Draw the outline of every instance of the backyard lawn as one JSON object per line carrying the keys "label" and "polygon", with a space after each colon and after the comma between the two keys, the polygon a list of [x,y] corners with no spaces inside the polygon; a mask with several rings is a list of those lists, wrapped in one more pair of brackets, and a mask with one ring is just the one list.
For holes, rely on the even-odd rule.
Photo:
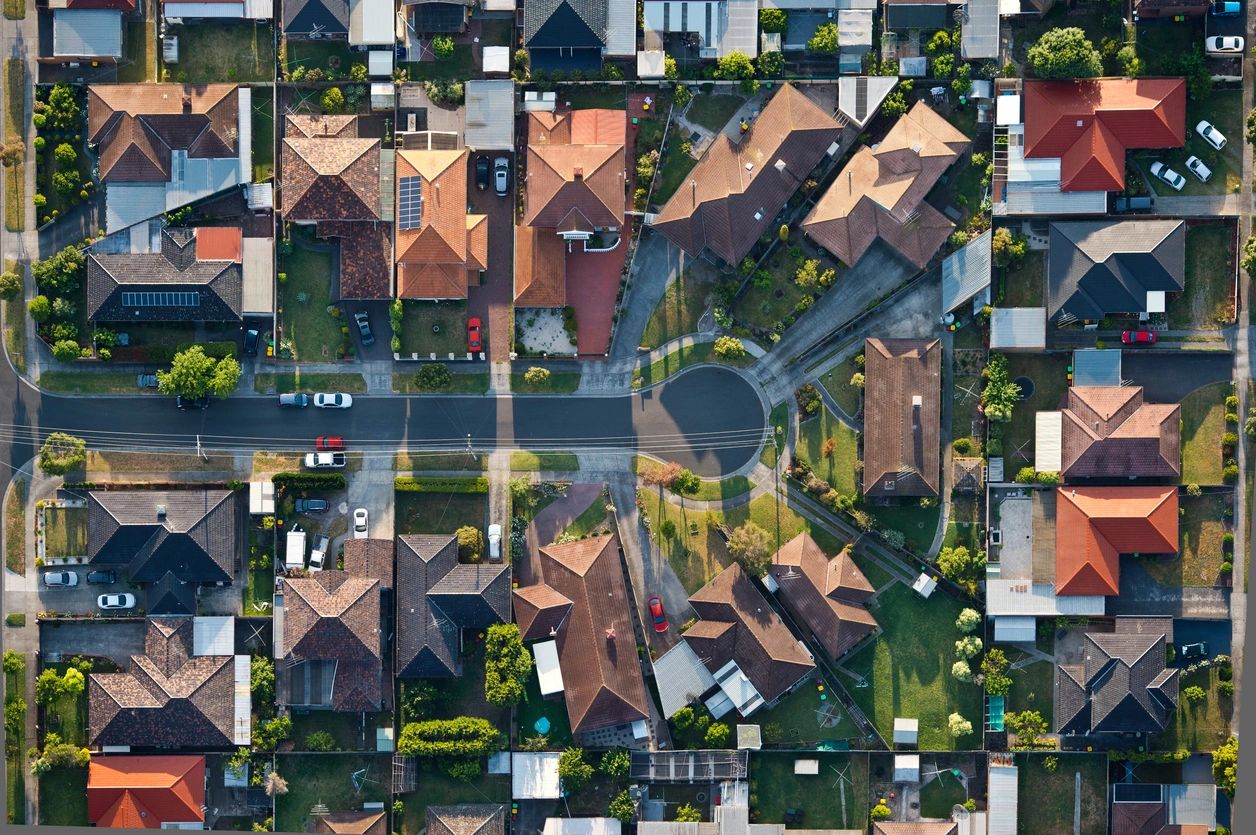
{"label": "backyard lawn", "polygon": [[55,798],[56,802],[39,802],[39,825],[89,827],[87,803],[87,790],[88,768],[57,767],[39,777],[39,793],[42,798]]}
{"label": "backyard lawn", "polygon": [[358,393],[367,391],[364,377],[358,373],[308,373],[296,368],[292,372],[256,374],[254,378],[254,390],[260,394],[271,394],[297,392],[315,393],[320,392],[339,392]]}
{"label": "backyard lawn", "polygon": [[156,80],[155,76],[157,64],[157,42],[155,21],[149,20],[128,20],[123,22],[126,28],[125,41],[126,56],[124,62],[119,65],[117,79],[118,83],[139,83]]}
{"label": "backyard lawn", "polygon": [[1187,484],[1214,485],[1222,483],[1223,460],[1221,450],[1222,437],[1226,431],[1224,401],[1230,390],[1229,382],[1217,382],[1199,388],[1184,397],[1181,402],[1182,482]]}
{"label": "backyard lawn", "polygon": [[275,132],[274,105],[271,89],[263,88],[253,88],[252,95],[252,159],[255,182],[263,182],[274,175]]}
{"label": "backyard lawn", "polygon": [[395,508],[396,532],[400,534],[420,533],[439,534],[453,534],[459,527],[470,525],[483,529],[488,511],[488,491],[475,493],[427,492],[397,491]]}
{"label": "backyard lawn", "polygon": [[286,279],[280,283],[280,325],[284,342],[290,346],[295,359],[311,362],[335,361],[344,339],[341,329],[341,321],[329,314],[328,307],[332,305],[331,290],[334,252],[309,250],[301,245],[302,238],[294,238],[294,249],[289,255],[281,256],[280,271],[286,274]]}
{"label": "backyard lawn", "polygon": [[[942,593],[923,600],[908,586],[897,584],[880,595],[873,611],[883,632],[876,641],[843,662],[842,666],[866,680],[869,686],[848,688],[855,700],[885,738],[892,734],[894,717],[918,717],[920,721],[920,750],[968,749],[979,745],[982,720],[982,692],[977,685],[958,682],[950,674],[955,642],[961,636],[954,623],[964,605]],[[974,724],[974,735],[954,739],[947,731],[947,716],[956,711]]]}
{"label": "backyard lawn", "polygon": [[1007,355],[1008,376],[1014,381],[1021,376],[1031,380],[1033,391],[1027,398],[1022,390],[1022,399],[1014,406],[1011,421],[1001,425],[1005,460],[1005,471],[1010,479],[1019,469],[1033,463],[1036,412],[1059,409],[1067,388],[1066,370],[1071,361],[1071,355],[1066,353],[1013,353]]}
{"label": "backyard lawn", "polygon": [[[289,791],[275,796],[275,832],[305,832],[311,808],[317,804],[332,810],[347,810],[366,802],[391,800],[392,754],[370,755],[346,753],[322,754],[280,754],[276,756],[276,771],[287,780]],[[358,779],[361,791],[355,790],[355,776],[359,772],[364,772]]]}
{"label": "backyard lawn", "polygon": [[469,782],[453,779],[438,767],[423,768],[418,778],[416,791],[397,796],[404,804],[403,822],[401,826],[394,822],[393,829],[404,835],[416,835],[426,827],[426,810],[429,805],[441,805],[503,803],[509,806],[511,799],[511,779],[509,775],[482,775]]}
{"label": "backyard lawn", "polygon": [[553,750],[564,748],[572,743],[569,719],[563,698],[544,699],[540,693],[538,676],[534,666],[527,683],[525,699],[518,705],[515,711],[518,740],[540,735],[535,725],[543,718],[549,723],[549,729],[545,735],[548,740],[548,749]]}
{"label": "backyard lawn", "polygon": [[466,301],[441,302],[404,300],[403,305],[403,315],[401,329],[401,356],[416,354],[423,357],[433,354],[442,359],[450,354],[463,355],[467,354]]}
{"label": "backyard lawn", "polygon": [[929,550],[935,535],[941,510],[940,502],[935,503],[930,507],[922,507],[917,499],[900,499],[897,503],[888,505],[870,505],[866,508],[877,521],[878,529],[884,531],[894,530],[903,533],[905,537],[905,547],[915,553],[924,554]]}
{"label": "backyard lawn", "polygon": [[1179,502],[1182,513],[1179,524],[1180,546],[1178,555],[1167,558],[1150,557],[1141,561],[1143,568],[1160,584],[1170,587],[1209,587],[1217,585],[1222,562],[1226,559],[1222,539],[1227,528],[1224,511],[1233,506],[1233,493],[1228,490],[1218,493],[1206,493],[1197,497],[1180,494]]}
{"label": "backyard lawn", "polygon": [[661,158],[657,171],[653,192],[651,198],[653,203],[662,206],[676,192],[685,178],[698,162],[693,156],[680,150],[681,138],[673,136]]}
{"label": "backyard lawn", "polygon": [[850,385],[850,381],[855,373],[861,371],[855,360],[855,354],[834,366],[831,370],[820,376],[819,381],[846,415],[853,418],[859,415],[862,398],[862,388]]}
{"label": "backyard lawn", "polygon": [[685,114],[687,120],[703,127],[714,133],[720,132],[741,106],[745,103],[746,99],[738,95],[716,94],[702,94],[694,97]]}
{"label": "backyard lawn", "polygon": [[1015,267],[1003,271],[1003,300],[1000,307],[1040,307],[1043,303],[1045,268],[1045,250],[1029,250]]}
{"label": "backyard lawn", "polygon": [[[1019,753],[1014,756],[1018,770],[1018,793],[1029,802],[1032,813],[1019,815],[1017,832],[1021,835],[1067,835],[1075,832],[1074,817],[1077,805],[1076,776],[1081,773],[1081,789],[1080,806],[1082,835],[1101,835],[1107,831],[1107,802],[1108,792],[1107,757],[1103,754],[1051,752],[1045,753]],[[1054,757],[1059,764],[1053,773],[1043,765],[1047,757]]]}
{"label": "backyard lawn", "polygon": [[86,508],[46,507],[44,511],[45,519],[45,552],[47,557],[87,556],[87,537],[88,515]]}
{"label": "backyard lawn", "polygon": [[317,67],[325,73],[330,71],[342,76],[347,76],[353,63],[363,63],[364,54],[352,52],[345,41],[331,40],[321,40],[317,41],[292,39],[285,41],[286,66],[280,68],[289,74],[299,66],[309,70]]}
{"label": "backyard lawn", "polygon": [[979,502],[976,496],[956,493],[951,498],[951,512],[943,547],[952,547],[956,545],[963,545],[971,550],[982,549],[984,545],[979,535],[981,523]]}
{"label": "backyard lawn", "polygon": [[1167,301],[1167,313],[1170,327],[1176,329],[1216,329],[1233,320],[1234,261],[1235,227],[1227,222],[1189,225],[1186,231],[1186,253],[1185,292]]}
{"label": "backyard lawn", "polygon": [[1179,680],[1179,694],[1188,687],[1197,686],[1205,690],[1206,695],[1203,701],[1193,704],[1180,695],[1178,710],[1163,733],[1153,738],[1151,745],[1153,750],[1168,750],[1212,751],[1222,744],[1229,735],[1231,718],[1233,711],[1233,698],[1218,693],[1219,671],[1215,666],[1187,674],[1184,669]]}
{"label": "backyard lawn", "polygon": [[[1018,670],[1012,670],[1009,674],[1013,682],[1004,707],[1007,712],[1017,712],[1027,710],[1037,710],[1051,727],[1053,719],[1054,679],[1054,665],[1046,661],[1038,661]],[[1016,661],[1017,653],[1008,650],[1009,660]]]}
{"label": "backyard lawn", "polygon": [[179,37],[179,62],[167,66],[172,80],[191,83],[222,82],[256,82],[273,80],[275,63],[273,25],[240,21],[214,20],[210,21],[198,21],[196,25],[184,25],[168,27],[167,34]]}
{"label": "backyard lawn", "polygon": [[[800,422],[796,448],[797,454],[806,459],[817,476],[829,482],[840,494],[854,495],[856,491],[856,478],[855,469],[858,458],[858,448],[855,431],[832,414],[830,410],[822,405],[818,413]],[[828,440],[832,440],[834,444],[832,453],[826,456],[823,451]]]}
{"label": "backyard lawn", "polygon": [[920,814],[924,818],[950,819],[953,807],[964,803],[968,798],[968,792],[963,783],[947,770],[943,770],[920,789]]}
{"label": "backyard lawn", "polygon": [[[770,744],[782,744],[792,748],[806,748],[823,741],[850,741],[852,748],[861,748],[861,731],[846,711],[838,705],[830,692],[821,692],[816,679],[812,678],[802,684],[797,690],[786,696],[773,708],[755,713],[755,720],[762,728],[763,742]],[[825,683],[825,691],[832,689]]]}
{"label": "backyard lawn", "polygon": [[310,711],[303,714],[294,711],[291,715],[293,726],[291,737],[298,751],[310,751],[305,739],[312,733],[324,730],[332,735],[339,751],[376,751],[376,727],[392,727],[392,714],[387,712],[366,714],[365,734],[360,723],[361,714],[330,711]]}
{"label": "backyard lawn", "polygon": [[868,755],[862,752],[846,753],[821,752],[804,754],[806,758],[820,760],[819,775],[794,775],[794,764],[800,755],[789,753],[753,751],[750,762],[751,794],[757,796],[758,804],[751,809],[759,822],[783,822],[786,808],[801,810],[803,818],[799,826],[811,829],[844,830],[864,830],[868,813],[869,777]]}
{"label": "backyard lawn", "polygon": [[682,271],[674,282],[669,284],[647,324],[641,339],[641,345],[650,348],[656,348],[672,339],[696,331],[699,319],[704,311],[706,298],[711,286],[706,277],[708,272],[701,263],[694,261],[690,267]]}

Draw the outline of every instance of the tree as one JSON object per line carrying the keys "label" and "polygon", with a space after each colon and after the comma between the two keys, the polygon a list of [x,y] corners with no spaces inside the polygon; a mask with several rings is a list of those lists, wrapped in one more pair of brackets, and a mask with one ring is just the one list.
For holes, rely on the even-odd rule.
{"label": "tree", "polygon": [[77,152],[73,145],[66,143],[61,143],[54,149],[54,159],[58,166],[67,167],[73,166],[77,159]]}
{"label": "tree", "polygon": [[402,722],[405,723],[422,720],[429,717],[435,708],[444,701],[445,690],[439,689],[429,681],[421,680],[408,680],[403,683],[401,690]]}
{"label": "tree", "polygon": [[1012,684],[1011,678],[1006,675],[1009,663],[1003,651],[997,648],[990,648],[981,662],[981,671],[985,678],[985,687],[987,695],[1006,696]]}
{"label": "tree", "polygon": [[1027,238],[1019,234],[1014,234],[1006,227],[1000,227],[993,232],[991,243],[994,263],[999,266],[1007,267],[1019,262],[1025,255],[1027,251]]}
{"label": "tree", "polygon": [[965,736],[972,733],[973,727],[971,722],[958,713],[951,713],[948,718],[948,730],[953,737]]}
{"label": "tree", "polygon": [[278,744],[291,736],[292,728],[291,718],[286,717],[279,717],[255,723],[252,733],[252,743],[256,750],[266,752],[274,751]]}
{"label": "tree", "polygon": [[62,695],[62,679],[53,668],[45,668],[37,678],[35,688],[36,705],[49,706]]}
{"label": "tree", "polygon": [[61,691],[62,695],[76,698],[84,692],[86,685],[86,680],[82,672],[74,666],[66,670],[62,678],[61,685]]}
{"label": "tree", "polygon": [[42,323],[48,320],[52,314],[52,306],[48,297],[41,294],[34,297],[28,302],[28,311],[32,319],[37,323]]}
{"label": "tree", "polygon": [[958,660],[953,663],[951,670],[952,676],[957,680],[961,682],[968,683],[972,682],[974,677],[970,666],[968,662],[964,660]]}
{"label": "tree", "polygon": [[714,78],[722,80],[741,80],[754,78],[755,70],[750,58],[743,52],[735,50],[718,59],[715,67]]}
{"label": "tree", "polygon": [[865,386],[865,375],[859,371],[852,374],[848,384],[851,387],[861,389]]}
{"label": "tree", "polygon": [[732,531],[728,541],[728,550],[748,574],[755,577],[762,577],[767,571],[769,558],[773,550],[773,540],[768,532],[753,522],[748,521]]}
{"label": "tree", "polygon": [[826,55],[835,55],[839,49],[839,31],[836,23],[829,22],[823,24],[817,28],[807,44],[808,51]]}
{"label": "tree", "polygon": [[15,299],[22,294],[23,287],[23,283],[21,278],[18,274],[11,272],[0,273],[0,299],[11,300]]}
{"label": "tree", "polygon": [[974,635],[968,635],[955,642],[955,650],[956,656],[962,659],[970,659],[980,654],[982,650],[983,644],[982,639]]}
{"label": "tree", "polygon": [[80,348],[75,340],[66,338],[56,341],[52,347],[52,353],[55,359],[61,362],[68,362],[72,361],[80,356]]}
{"label": "tree", "polygon": [[49,475],[63,475],[69,471],[81,468],[86,463],[86,442],[82,439],[64,432],[52,432],[46,439],[39,450],[38,463],[41,469]]}
{"label": "tree", "polygon": [[444,757],[467,758],[487,756],[502,748],[502,733],[490,722],[482,717],[463,716],[452,719],[435,720],[407,723],[402,729],[396,750],[403,755],[430,758]]}
{"label": "tree", "polygon": [[702,815],[701,810],[689,803],[684,803],[678,807],[674,820],[677,822],[691,822],[696,823],[701,821]]}
{"label": "tree", "polygon": [[759,10],[759,19],[760,29],[766,33],[783,33],[787,30],[788,20],[787,13],[783,10],[777,9],[765,8]]}
{"label": "tree", "polygon": [[585,761],[583,749],[573,746],[566,749],[560,756],[558,763],[558,773],[562,783],[563,791],[568,794],[576,792],[585,785],[592,776],[594,771],[593,767]]}
{"label": "tree", "polygon": [[325,114],[338,114],[345,108],[345,98],[340,88],[336,87],[328,88],[323,94],[320,103]]}
{"label": "tree", "polygon": [[1042,79],[1066,79],[1099,77],[1103,72],[1102,57],[1085,35],[1084,31],[1076,26],[1051,29],[1043,34],[1036,43],[1029,48],[1027,65],[1030,72]]}
{"label": "tree", "polygon": [[9,649],[4,651],[3,656],[3,671],[8,674],[20,673],[24,671],[25,665],[25,658],[23,654],[15,650]]}
{"label": "tree", "polygon": [[1233,799],[1235,792],[1237,776],[1238,738],[1231,735],[1227,741],[1213,752],[1212,769],[1214,780],[1218,787],[1222,789],[1229,798]]}
{"label": "tree", "polygon": [[757,68],[759,76],[763,78],[775,78],[779,77],[783,74],[785,63],[784,55],[780,52],[774,50],[761,53],[756,60]]}
{"label": "tree", "polygon": [[672,481],[669,489],[674,493],[681,496],[696,494],[701,487],[701,478],[695,473],[685,468],[681,468]]}
{"label": "tree", "polygon": [[485,648],[485,695],[488,702],[499,707],[513,706],[523,699],[525,692],[525,683],[533,667],[532,656],[523,645],[517,624],[504,623],[491,625],[486,631]]}
{"label": "tree", "polygon": [[453,382],[453,375],[448,366],[442,363],[432,363],[421,366],[415,375],[415,386],[421,390],[442,390],[450,387]]}
{"label": "tree", "polygon": [[525,383],[534,386],[540,386],[548,383],[551,377],[551,373],[548,368],[534,366],[528,368],[524,373],[523,378]]}
{"label": "tree", "polygon": [[624,789],[612,799],[608,807],[608,816],[618,819],[621,823],[626,824],[630,823],[636,811],[635,804],[630,791],[628,789]]}
{"label": "tree", "polygon": [[456,534],[460,559],[472,562],[479,562],[484,551],[484,538],[481,530],[468,524],[457,529]]}
{"label": "tree", "polygon": [[322,730],[318,730],[307,735],[305,741],[305,748],[310,751],[317,752],[331,752],[339,750],[334,738],[328,731]]}
{"label": "tree", "polygon": [[836,442],[834,438],[830,437],[825,439],[822,445],[821,452],[822,457],[826,459],[831,459],[835,453],[836,447]]}
{"label": "tree", "polygon": [[[157,370],[158,388],[163,394],[194,399],[213,393],[223,396],[231,391],[238,382],[240,370],[239,363],[229,357],[218,360],[206,355],[202,346],[194,345],[175,354],[169,371]],[[219,364],[230,361],[223,372],[218,372]]]}
{"label": "tree", "polygon": [[906,113],[907,109],[907,104],[904,87],[909,82],[900,82],[899,87],[889,93],[883,101],[881,107],[881,114],[890,119],[897,119]]}
{"label": "tree", "polygon": [[609,776],[618,778],[627,775],[630,768],[631,758],[629,752],[622,748],[614,748],[604,753],[598,767],[599,771]]}
{"label": "tree", "polygon": [[33,262],[31,266],[31,272],[41,292],[53,295],[67,295],[78,288],[85,263],[85,256],[72,246],[68,246],[46,259]]}
{"label": "tree", "polygon": [[662,465],[650,463],[646,465],[641,474],[642,479],[645,484],[662,488],[671,488],[683,469],[678,462],[673,461]]}
{"label": "tree", "polygon": [[465,89],[462,82],[450,80],[446,81],[426,80],[424,84],[424,91],[431,100],[439,104],[462,104],[465,97]]}
{"label": "tree", "polygon": [[1048,732],[1048,724],[1040,712],[1032,709],[1018,712],[1009,712],[1005,714],[1005,726],[1017,736],[1018,741],[1022,746],[1029,747],[1034,745],[1039,737]]}
{"label": "tree", "polygon": [[675,81],[679,75],[677,62],[674,57],[668,55],[664,57],[664,78],[669,81]]}
{"label": "tree", "polygon": [[1194,704],[1201,702],[1206,698],[1206,692],[1200,686],[1190,686],[1183,689],[1181,693],[1182,697],[1189,703]]}
{"label": "tree", "polygon": [[956,628],[965,633],[972,633],[980,624],[982,619],[980,614],[977,610],[970,608],[965,608],[961,612],[956,621]]}
{"label": "tree", "polygon": [[52,179],[54,189],[60,194],[64,196],[68,196],[80,190],[81,186],[81,180],[77,170],[71,169],[72,170],[59,171],[54,173]]}
{"label": "tree", "polygon": [[982,411],[989,420],[996,422],[1006,422],[1011,420],[1013,407],[1020,397],[1020,387],[1009,379],[1006,356],[999,354],[991,354],[988,362],[982,373],[986,380],[986,385],[982,392],[981,401]]}
{"label": "tree", "polygon": [[708,748],[721,748],[727,745],[730,734],[730,729],[728,725],[720,722],[716,722],[709,725],[704,736],[704,742]]}
{"label": "tree", "polygon": [[437,59],[443,60],[452,56],[455,48],[453,38],[449,35],[437,35],[432,40],[431,44],[433,52]]}
{"label": "tree", "polygon": [[677,730],[687,730],[693,725],[695,717],[695,712],[691,706],[687,705],[676,712],[672,717],[671,721]]}
{"label": "tree", "polygon": [[985,553],[981,551],[971,552],[966,546],[958,545],[951,547],[946,547],[941,550],[937,558],[938,567],[945,578],[960,584],[967,584],[975,581],[984,573],[986,560]]}
{"label": "tree", "polygon": [[882,801],[880,801],[870,810],[870,816],[873,821],[881,821],[888,820],[892,815],[892,809]]}
{"label": "tree", "polygon": [[217,361],[208,384],[208,393],[221,397],[227,397],[237,388],[241,374],[241,368],[237,360],[232,357],[223,357]]}
{"label": "tree", "polygon": [[[25,154],[26,147],[23,141],[18,140],[13,142],[3,144],[0,148],[0,164],[7,168],[15,165],[23,161]],[[40,149],[38,144],[43,138],[38,136],[36,140],[37,145],[37,149]]]}
{"label": "tree", "polygon": [[724,360],[738,360],[744,358],[747,354],[744,342],[737,337],[724,335],[717,338],[714,344],[713,350],[716,356]]}
{"label": "tree", "polygon": [[949,52],[953,49],[953,43],[949,31],[943,29],[935,32],[924,48],[927,55],[933,56]]}
{"label": "tree", "polygon": [[253,702],[260,715],[267,716],[273,714],[275,693],[275,668],[273,660],[262,655],[257,655],[252,657],[250,664],[250,686]]}

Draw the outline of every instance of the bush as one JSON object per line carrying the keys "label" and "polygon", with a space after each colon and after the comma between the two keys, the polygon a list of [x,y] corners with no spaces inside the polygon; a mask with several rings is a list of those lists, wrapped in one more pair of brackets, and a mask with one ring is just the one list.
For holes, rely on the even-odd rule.
{"label": "bush", "polygon": [[330,733],[324,730],[319,730],[308,734],[305,740],[305,748],[310,751],[319,752],[330,752],[339,750],[334,738]]}
{"label": "bush", "polygon": [[453,382],[453,374],[446,364],[440,363],[432,363],[421,366],[415,375],[414,380],[417,389],[429,391],[442,390],[451,387]]}
{"label": "bush", "polygon": [[716,356],[724,360],[738,360],[744,358],[747,354],[745,346],[742,340],[736,337],[730,336],[721,336],[715,340],[713,350]]}
{"label": "bush", "polygon": [[430,758],[473,758],[487,756],[502,748],[502,734],[492,723],[482,717],[462,716],[453,719],[416,722],[406,724],[403,728],[397,746],[397,752],[403,755]]}
{"label": "bush", "polygon": [[456,533],[460,559],[470,562],[475,563],[480,561],[484,552],[484,539],[483,534],[477,527],[466,525],[459,528]]}
{"label": "bush", "polygon": [[488,493],[489,488],[487,477],[433,477],[417,478],[409,476],[399,476],[394,479],[394,490],[400,492],[432,492],[470,494]]}
{"label": "bush", "polygon": [[1218,693],[1223,696],[1228,697],[1233,697],[1235,686],[1232,681],[1220,681],[1218,684]]}
{"label": "bush", "polygon": [[342,473],[329,473],[301,472],[299,473],[278,473],[271,478],[278,490],[345,490],[348,482]]}
{"label": "bush", "polygon": [[448,35],[437,35],[432,39],[431,44],[434,53],[437,59],[442,60],[446,59],[453,55],[455,47],[452,37]]}
{"label": "bush", "polygon": [[560,756],[558,764],[558,773],[562,782],[563,790],[568,793],[576,792],[587,783],[592,776],[594,771],[593,767],[585,761],[583,749],[576,747],[568,747]]}
{"label": "bush", "polygon": [[768,33],[783,33],[787,30],[788,19],[786,11],[778,9],[764,8],[759,11],[759,23],[762,31]]}
{"label": "bush", "polygon": [[334,87],[328,89],[323,93],[320,103],[324,112],[328,114],[338,114],[345,108],[345,98],[342,91],[338,88]]}
{"label": "bush", "polygon": [[972,439],[965,437],[954,439],[952,446],[955,452],[962,456],[972,455],[973,447]]}
{"label": "bush", "polygon": [[548,383],[551,378],[551,372],[547,368],[535,366],[531,366],[525,371],[523,377],[525,383],[534,386],[540,386]]}
{"label": "bush", "polygon": [[973,632],[980,624],[982,619],[981,615],[977,610],[970,608],[966,608],[962,610],[955,623],[956,628],[965,634]]}
{"label": "bush", "polygon": [[27,304],[29,316],[37,323],[42,323],[48,320],[52,314],[52,305],[48,297],[42,294],[34,297]]}
{"label": "bush", "polygon": [[77,159],[77,152],[75,148],[68,143],[61,143],[54,149],[54,157],[55,161],[58,166],[67,168],[73,166]]}
{"label": "bush", "polygon": [[78,343],[69,339],[64,339],[56,342],[52,347],[52,353],[55,359],[62,362],[69,362],[80,357],[80,349]]}
{"label": "bush", "polygon": [[1229,464],[1224,467],[1222,476],[1223,478],[1223,482],[1227,484],[1232,484],[1236,482],[1239,474],[1239,469],[1237,464]]}
{"label": "bush", "polygon": [[727,745],[730,734],[730,729],[728,725],[720,722],[716,722],[709,725],[704,736],[705,745],[709,748],[722,748]]}
{"label": "bush", "polygon": [[1202,495],[1202,491],[1200,485],[1193,483],[1186,485],[1186,495],[1193,497],[1198,497]]}
{"label": "bush", "polygon": [[63,475],[70,471],[83,467],[86,461],[86,442],[82,439],[64,432],[52,432],[45,440],[38,453],[38,464],[41,470],[50,475]]}
{"label": "bush", "polygon": [[1182,689],[1181,694],[1184,699],[1189,703],[1194,704],[1201,702],[1206,698],[1207,694],[1200,686],[1191,686]]}

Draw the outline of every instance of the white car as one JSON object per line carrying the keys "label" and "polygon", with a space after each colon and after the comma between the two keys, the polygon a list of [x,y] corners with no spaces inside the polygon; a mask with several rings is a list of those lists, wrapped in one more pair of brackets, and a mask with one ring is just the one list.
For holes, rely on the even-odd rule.
{"label": "white car", "polygon": [[99,608],[103,610],[119,610],[130,609],[134,607],[136,603],[136,599],[134,595],[130,593],[116,593],[114,594],[104,594],[99,596],[97,600]]}
{"label": "white car", "polygon": [[1192,155],[1186,159],[1185,165],[1189,171],[1197,177],[1202,182],[1207,182],[1210,178],[1212,173],[1205,163],[1197,157]]}
{"label": "white car", "polygon": [[501,550],[502,526],[498,524],[490,524],[488,527],[488,541],[489,557],[490,561],[497,562],[501,561],[502,557]]}
{"label": "white car", "polygon": [[1185,178],[1181,175],[1164,164],[1163,162],[1157,161],[1151,164],[1150,171],[1151,175],[1165,183],[1177,191],[1181,191],[1185,184]]}
{"label": "white car", "polygon": [[1227,143],[1226,137],[1211,123],[1205,120],[1201,120],[1197,125],[1195,129],[1196,133],[1215,149],[1220,150],[1224,149]]}
{"label": "white car", "polygon": [[325,535],[316,535],[313,541],[309,562],[309,570],[311,573],[318,572],[323,570],[327,551],[331,540]]}
{"label": "white car", "polygon": [[368,536],[368,512],[366,508],[358,508],[353,511],[353,539],[366,539]]}
{"label": "white car", "polygon": [[1244,38],[1236,36],[1213,36],[1205,39],[1205,52],[1209,54],[1221,55],[1240,54],[1244,51]]}
{"label": "white car", "polygon": [[46,587],[74,587],[78,585],[79,581],[79,576],[77,572],[69,571],[56,571],[43,574],[43,581]]}
{"label": "white car", "polygon": [[323,452],[319,453],[309,453],[304,456],[304,467],[315,469],[326,468],[343,468],[346,464],[346,455],[342,452]]}
{"label": "white car", "polygon": [[351,407],[353,402],[352,395],[345,393],[317,393],[314,397],[314,405],[319,408],[333,408],[346,409]]}

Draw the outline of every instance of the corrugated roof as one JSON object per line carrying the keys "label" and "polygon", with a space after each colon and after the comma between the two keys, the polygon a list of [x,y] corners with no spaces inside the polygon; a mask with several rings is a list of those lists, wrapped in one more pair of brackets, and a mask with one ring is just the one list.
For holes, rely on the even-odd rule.
{"label": "corrugated roof", "polygon": [[943,260],[942,267],[942,313],[946,314],[954,310],[991,285],[992,250],[991,246],[992,234],[989,229]]}
{"label": "corrugated roof", "polygon": [[990,320],[990,349],[1045,349],[1046,336],[1046,308],[994,308]]}
{"label": "corrugated roof", "polygon": [[512,150],[514,145],[515,103],[514,83],[510,80],[477,80],[465,82],[464,133],[465,146],[473,150]]}
{"label": "corrugated roof", "polygon": [[1057,596],[1054,583],[1030,583],[1023,579],[1004,579],[987,577],[987,594],[986,613],[991,616],[1020,615],[1043,617],[1072,616],[1101,616],[1105,613],[1106,601],[1102,595],[1076,596]]}
{"label": "corrugated roof", "polygon": [[664,718],[670,718],[685,706],[695,703],[702,695],[716,686],[714,677],[687,642],[682,640],[652,663]]}
{"label": "corrugated roof", "polygon": [[118,11],[103,9],[58,9],[53,11],[53,55],[68,57],[122,57],[122,33],[121,16]]}
{"label": "corrugated roof", "polygon": [[964,16],[961,21],[961,56],[966,60],[977,60],[998,58],[999,52],[999,0],[967,0],[962,6]]}
{"label": "corrugated roof", "polygon": [[273,238],[255,238],[251,237],[242,239],[242,273],[243,277],[241,311],[242,315],[257,315],[268,316],[274,313],[274,304],[276,275]]}
{"label": "corrugated roof", "polygon": [[1017,835],[1018,827],[1018,769],[1013,766],[992,766],[988,770],[988,835]]}
{"label": "corrugated roof", "polygon": [[349,45],[354,46],[392,45],[396,41],[394,3],[390,0],[349,0]]}
{"label": "corrugated roof", "polygon": [[1121,363],[1122,351],[1114,349],[1105,349],[1088,348],[1073,350],[1073,386],[1117,386],[1121,384]]}
{"label": "corrugated roof", "polygon": [[1041,472],[1061,473],[1062,467],[1062,414],[1058,411],[1040,411],[1035,414],[1035,431],[1034,464],[1035,469]]}

